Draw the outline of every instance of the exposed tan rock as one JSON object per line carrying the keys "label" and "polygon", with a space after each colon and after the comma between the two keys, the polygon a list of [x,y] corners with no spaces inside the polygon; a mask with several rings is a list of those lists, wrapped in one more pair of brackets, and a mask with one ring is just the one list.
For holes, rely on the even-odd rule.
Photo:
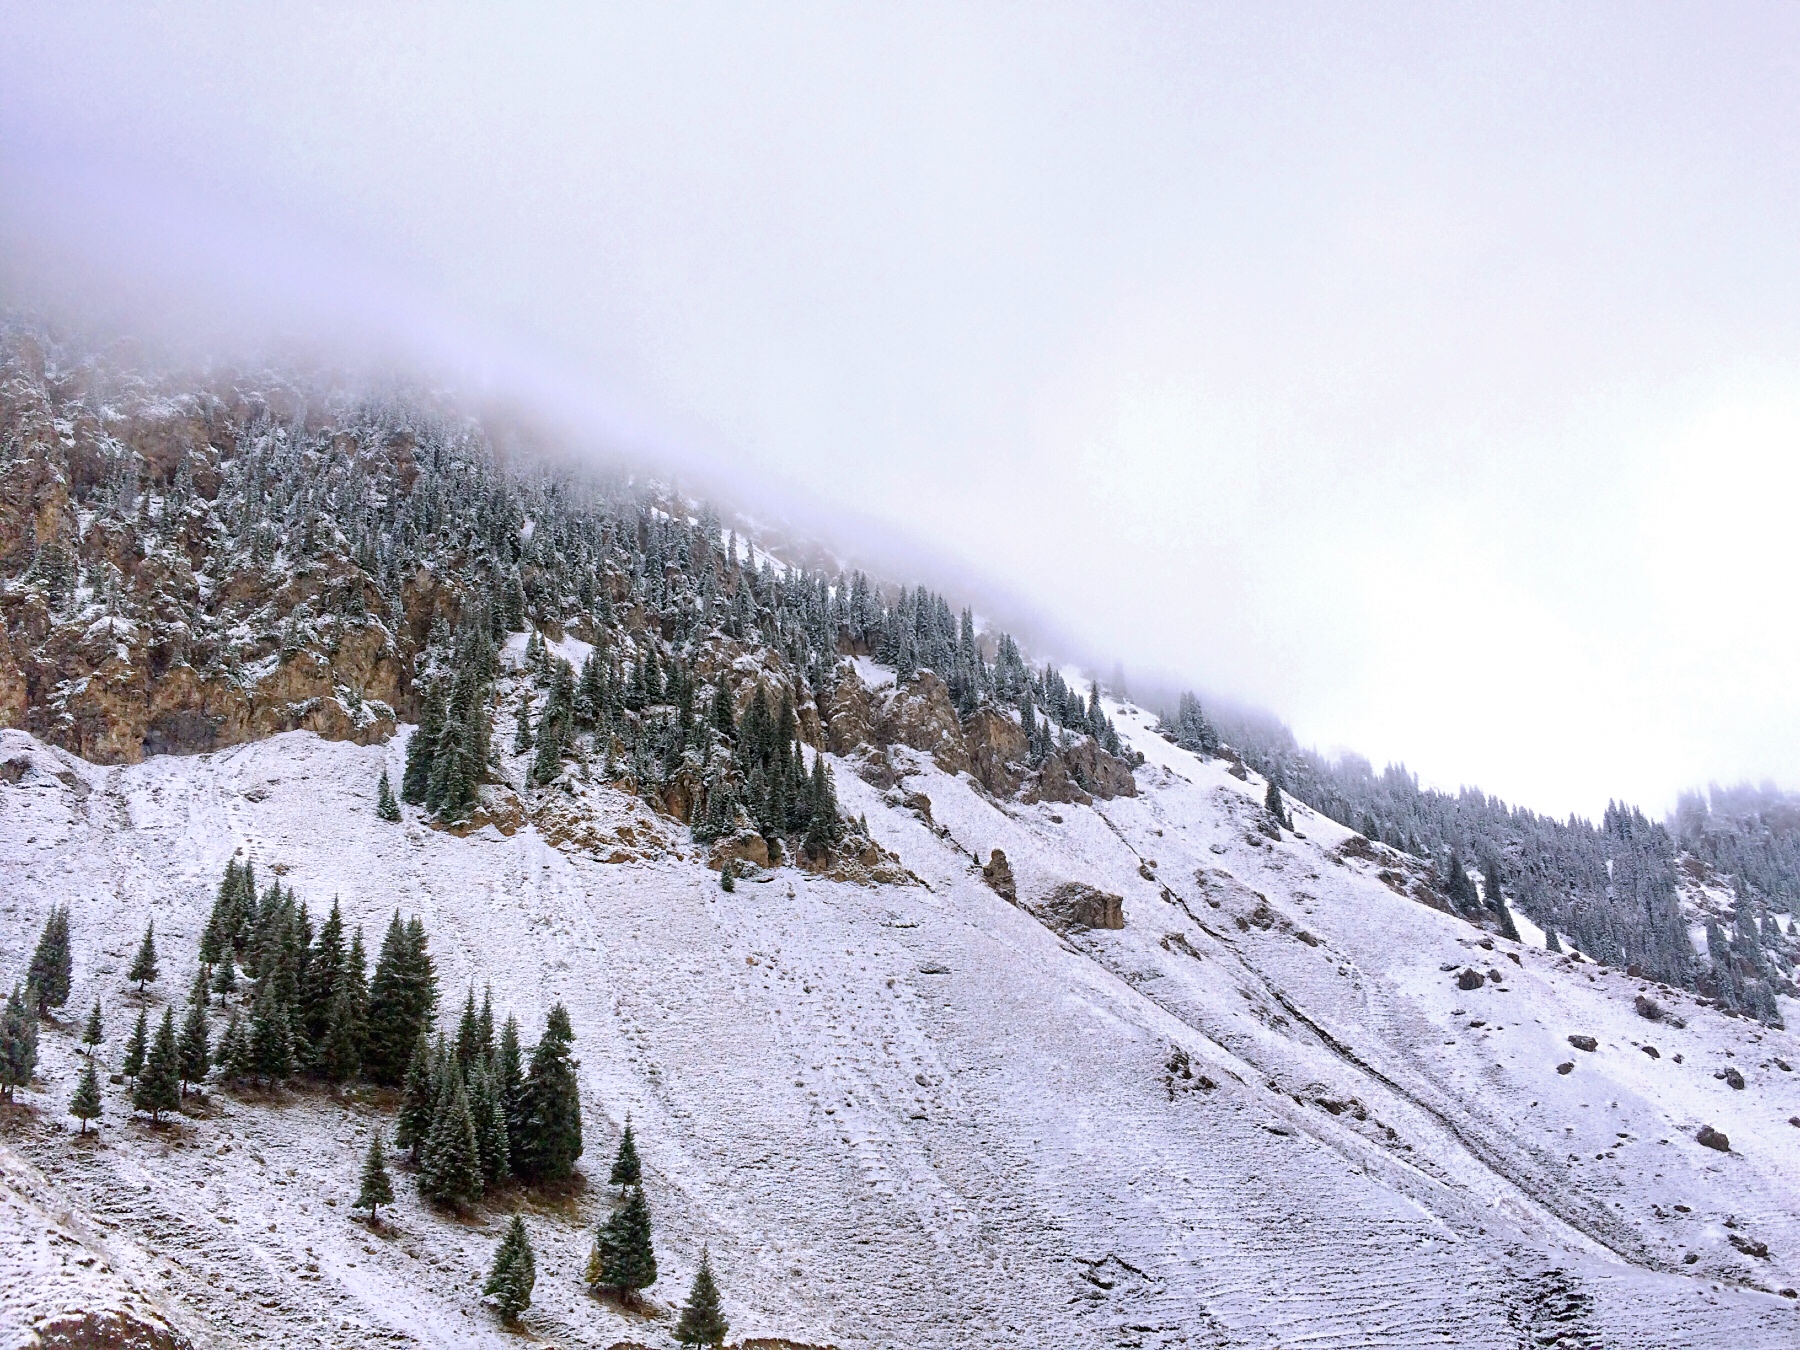
{"label": "exposed tan rock", "polygon": [[982,870],[984,880],[998,895],[1012,903],[1017,903],[1016,881],[1008,859],[1002,850],[994,848],[987,863]]}
{"label": "exposed tan rock", "polygon": [[875,735],[871,719],[870,694],[852,664],[844,663],[838,667],[833,689],[826,710],[825,746],[832,754],[845,755],[874,743]]}
{"label": "exposed tan rock", "polygon": [[999,797],[1010,797],[1018,791],[1028,770],[1026,766],[1029,746],[1022,727],[1010,715],[995,708],[983,707],[961,721],[971,774],[990,792]]}
{"label": "exposed tan rock", "polygon": [[1061,931],[1084,929],[1123,929],[1122,897],[1079,882],[1069,882],[1058,887],[1032,905],[1032,910],[1049,925]]}
{"label": "exposed tan rock", "polygon": [[943,680],[932,671],[922,671],[903,689],[881,691],[882,696],[875,710],[875,731],[884,742],[901,744],[930,754],[941,769],[952,774],[969,769],[969,756],[960,725]]}
{"label": "exposed tan rock", "polygon": [[747,830],[732,836],[714,841],[707,859],[707,866],[715,870],[721,870],[727,860],[750,863],[760,868],[768,868],[770,861],[768,844],[761,834]]}

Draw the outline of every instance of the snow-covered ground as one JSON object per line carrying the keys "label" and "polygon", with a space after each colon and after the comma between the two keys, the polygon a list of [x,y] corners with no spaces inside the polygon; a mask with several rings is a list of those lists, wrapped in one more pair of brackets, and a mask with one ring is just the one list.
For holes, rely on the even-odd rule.
{"label": "snow-covered ground", "polygon": [[[568,1206],[526,1206],[539,1272],[529,1330],[554,1345],[673,1344],[668,1316],[708,1244],[737,1337],[766,1336],[847,1347],[1467,1346],[1792,1347],[1799,1342],[1800,1216],[1797,1041],[1651,988],[1687,1025],[1645,1022],[1632,1009],[1642,981],[1482,934],[1389,888],[1377,863],[1339,856],[1346,831],[1302,808],[1279,844],[1254,831],[1262,790],[1159,739],[1149,714],[1111,703],[1120,734],[1147,756],[1137,796],[1083,806],[1001,804],[919,758],[905,788],[931,798],[931,823],[838,766],[839,797],[924,883],[863,889],[784,869],[724,894],[677,827],[626,864],[550,844],[535,828],[458,836],[374,815],[380,769],[399,781],[402,742],[367,748],[294,733],[210,755],[99,769],[10,731],[0,738],[0,974],[20,973],[52,902],[72,906],[76,987],[61,1024],[43,1034],[40,1077],[1,1140],[6,1176],[32,1177],[30,1202],[0,1207],[0,1224],[29,1229],[54,1212],[105,1241],[109,1269],[202,1345],[509,1345],[476,1292],[506,1218],[500,1207],[459,1222],[422,1210],[404,1173],[391,1226],[375,1235],[348,1215],[368,1130],[392,1124],[367,1101],[300,1089],[269,1101],[215,1091],[172,1131],[129,1121],[122,1087],[109,1087],[98,1142],[78,1140],[67,1116],[81,1016],[101,998],[113,1064],[138,1007],[123,973],[150,917],[165,959],[149,1007],[182,999],[219,874],[237,849],[323,912],[336,896],[374,949],[394,908],[424,917],[450,1016],[471,980],[534,1034],[554,1000],[570,1007],[583,1080],[589,1189]],[[644,1157],[662,1277],[651,1293],[666,1315],[648,1320],[586,1296],[579,1281],[613,1148],[628,1112]],[[1024,903],[1071,879],[1124,895],[1125,929],[1059,935],[987,888],[975,866],[998,846],[1010,857]],[[34,1265],[11,1263],[0,1297],[13,1324],[31,1315]],[[642,805],[597,788],[597,811],[642,824]],[[1729,1135],[1729,1154],[1694,1142],[1702,1124]],[[1465,967],[1501,977],[1464,992],[1454,978]]]}

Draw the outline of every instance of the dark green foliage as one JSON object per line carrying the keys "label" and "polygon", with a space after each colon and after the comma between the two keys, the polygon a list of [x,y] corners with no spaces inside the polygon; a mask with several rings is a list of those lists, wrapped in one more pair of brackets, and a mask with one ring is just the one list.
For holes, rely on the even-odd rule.
{"label": "dark green foliage", "polygon": [[104,1027],[99,999],[96,999],[85,1023],[81,1042],[89,1054],[104,1041]]}
{"label": "dark green foliage", "polygon": [[70,1104],[69,1113],[81,1120],[81,1134],[86,1135],[89,1122],[100,1117],[102,1113],[102,1101],[100,1087],[93,1059],[89,1058],[84,1065],[82,1075]]}
{"label": "dark green foliage", "polygon": [[158,960],[154,937],[154,921],[148,927],[127,976],[128,981],[137,984],[140,994],[147,983],[155,981],[158,977]]}
{"label": "dark green foliage", "polygon": [[1479,897],[1474,883],[1466,872],[1459,852],[1453,849],[1447,869],[1444,891],[1457,913],[1472,913],[1479,905]]}
{"label": "dark green foliage", "polygon": [[37,1047],[37,1017],[29,990],[23,991],[15,984],[0,1015],[0,1100],[12,1100],[15,1088],[29,1085],[35,1071]]}
{"label": "dark green foliage", "polygon": [[509,1014],[504,1025],[494,1063],[494,1085],[502,1116],[507,1129],[509,1160],[515,1171],[522,1146],[524,1123],[524,1063],[516,1018]]}
{"label": "dark green foliage", "polygon": [[151,1044],[143,1069],[136,1082],[132,1097],[133,1109],[150,1113],[154,1125],[162,1112],[178,1110],[181,1102],[180,1055],[171,1009],[165,1008],[164,1017]]}
{"label": "dark green foliage", "polygon": [[627,1196],[626,1203],[600,1226],[586,1272],[587,1282],[594,1286],[628,1294],[651,1286],[658,1278],[652,1239],[651,1217],[642,1187],[634,1187]]}
{"label": "dark green foliage", "polygon": [[504,1182],[510,1175],[510,1150],[505,1113],[487,1061],[484,1057],[475,1061],[466,1074],[469,1105],[484,1186],[490,1188]]}
{"label": "dark green foliage", "polygon": [[142,1071],[148,1047],[148,1035],[147,1012],[140,1010],[139,1017],[125,1045],[122,1070],[127,1078],[135,1080]]}
{"label": "dark green foliage", "polygon": [[378,787],[376,813],[379,819],[391,823],[400,822],[401,816],[399,805],[395,798],[385,767],[379,779]]}
{"label": "dark green foliage", "polygon": [[560,1002],[549,1013],[545,1031],[534,1051],[521,1096],[520,1112],[522,1123],[520,1147],[513,1157],[513,1168],[523,1179],[533,1182],[559,1181],[570,1176],[582,1149],[579,1093],[574,1064],[569,1051],[574,1037],[566,1009]]}
{"label": "dark green foliage", "polygon": [[236,965],[233,953],[228,947],[224,952],[214,972],[212,982],[212,992],[218,994],[223,1001],[237,990],[237,980]]}
{"label": "dark green foliage", "polygon": [[535,1284],[535,1258],[520,1215],[515,1214],[497,1250],[491,1272],[483,1287],[483,1292],[492,1302],[502,1319],[508,1323],[514,1322],[529,1305]]}
{"label": "dark green foliage", "polygon": [[178,1045],[178,1065],[182,1094],[186,1092],[188,1086],[203,1081],[211,1066],[210,1046],[206,1019],[207,994],[203,970],[197,977],[194,995],[184,1021]]}
{"label": "dark green foliage", "polygon": [[442,690],[433,689],[426,694],[421,707],[421,723],[408,740],[401,794],[405,801],[417,805],[425,804],[432,766],[433,749],[443,726],[444,698]]}
{"label": "dark green foliage", "polygon": [[37,1015],[48,1017],[51,1009],[65,1006],[70,995],[71,967],[69,917],[66,906],[53,906],[29,965],[27,983],[37,991]]}
{"label": "dark green foliage", "polygon": [[251,1077],[276,1085],[291,1075],[295,1068],[291,1019],[287,1008],[280,1000],[275,989],[266,979],[259,991],[245,1036],[247,1061]]}
{"label": "dark green foliage", "polygon": [[397,1124],[396,1146],[411,1151],[413,1159],[417,1162],[431,1128],[437,1093],[432,1053],[428,1042],[422,1034],[417,1041],[406,1073]]}
{"label": "dark green foliage", "polygon": [[734,865],[732,860],[727,857],[721,868],[719,885],[722,891],[730,893],[735,891]]}
{"label": "dark green foliage", "polygon": [[214,1062],[222,1078],[245,1078],[251,1076],[252,1068],[248,1041],[239,1014],[234,1010],[230,1016],[225,1030],[221,1035],[214,1049]]}
{"label": "dark green foliage", "polygon": [[632,1125],[628,1117],[609,1178],[609,1184],[623,1188],[641,1184],[641,1166],[635,1144]]}
{"label": "dark green foliage", "polygon": [[351,1208],[367,1209],[371,1224],[378,1222],[378,1210],[381,1205],[393,1203],[393,1193],[384,1155],[381,1130],[378,1126],[373,1132],[361,1172],[359,1195]]}
{"label": "dark green foliage", "polygon": [[428,952],[423,926],[416,917],[403,925],[396,910],[384,940],[369,987],[366,1044],[363,1055],[364,1070],[375,1083],[393,1087],[401,1083],[416,1044],[428,1028],[436,1002],[436,972]]}
{"label": "dark green foliage", "polygon": [[530,694],[522,691],[516,716],[516,729],[512,750],[515,755],[522,755],[531,749],[534,743],[531,718]]}
{"label": "dark green foliage", "polygon": [[466,1091],[460,1071],[453,1059],[449,1061],[447,1090],[440,1095],[430,1131],[420,1152],[418,1182],[421,1195],[432,1202],[457,1208],[479,1199],[484,1189],[480,1156]]}
{"label": "dark green foliage", "polygon": [[720,1297],[710,1265],[710,1253],[703,1248],[702,1260],[678,1320],[675,1334],[678,1342],[688,1346],[722,1346],[730,1325],[720,1309]]}
{"label": "dark green foliage", "polygon": [[1554,929],[1548,929],[1546,933],[1546,950],[1557,953],[1561,953],[1563,948]]}

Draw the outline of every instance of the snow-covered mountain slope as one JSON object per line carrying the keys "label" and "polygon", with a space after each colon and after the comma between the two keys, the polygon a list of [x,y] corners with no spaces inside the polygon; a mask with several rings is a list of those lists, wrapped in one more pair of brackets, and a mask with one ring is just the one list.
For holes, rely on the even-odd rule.
{"label": "snow-covered mountain slope", "polygon": [[[594,1301],[579,1282],[612,1151],[628,1112],[643,1154],[662,1277],[650,1295],[666,1311],[709,1246],[736,1336],[893,1347],[1577,1345],[1787,1347],[1799,1342],[1800,1159],[1800,1043],[1609,970],[1493,938],[1395,891],[1397,859],[1345,857],[1347,831],[1302,809],[1277,843],[1260,830],[1263,786],[1162,742],[1146,714],[1112,703],[1120,735],[1146,755],[1136,795],[1084,805],[1003,803],[898,747],[912,773],[885,794],[838,766],[840,800],[922,883],[861,888],[785,867],[723,893],[681,827],[606,786],[577,801],[595,828],[556,847],[536,825],[459,835],[375,816],[378,773],[399,777],[404,740],[366,747],[296,731],[211,754],[101,769],[14,731],[0,733],[0,961],[18,973],[53,901],[72,907],[76,984],[61,1026],[44,1028],[39,1076],[5,1134],[5,1172],[41,1176],[30,1206],[0,1207],[6,1225],[27,1229],[54,1211],[107,1237],[118,1277],[151,1292],[196,1345],[510,1344],[477,1295],[506,1214],[496,1207],[462,1223],[422,1209],[402,1173],[392,1226],[377,1236],[348,1216],[368,1130],[392,1125],[370,1102],[300,1088],[270,1100],[215,1091],[172,1130],[129,1121],[122,1087],[108,1087],[99,1141],[81,1141],[67,1116],[80,1016],[100,998],[113,1060],[139,1005],[123,975],[144,923],[154,916],[165,965],[148,1006],[180,999],[219,874],[236,850],[377,939],[395,907],[425,919],[447,1005],[473,980],[532,1029],[559,998],[572,1013],[584,1095],[588,1192],[525,1211],[539,1261],[530,1332],[554,1345],[672,1344],[672,1323]],[[1124,928],[1056,931],[1025,909],[1071,880],[1123,895]],[[2,1297],[13,1337],[31,1312],[31,1268],[11,1264]],[[977,867],[998,847],[1011,860],[1021,905],[995,894]],[[1685,1029],[1634,1012],[1645,991],[1681,1015]],[[1729,1153],[1695,1142],[1703,1124],[1729,1136]]]}

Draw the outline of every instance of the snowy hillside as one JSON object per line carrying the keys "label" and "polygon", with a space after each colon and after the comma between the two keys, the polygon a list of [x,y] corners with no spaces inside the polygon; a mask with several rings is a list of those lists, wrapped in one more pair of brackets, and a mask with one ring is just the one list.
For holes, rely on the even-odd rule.
{"label": "snowy hillside", "polygon": [[[1105,708],[1138,766],[1133,796],[1025,805],[900,745],[886,752],[899,784],[878,789],[834,756],[839,803],[918,883],[858,885],[789,866],[758,870],[727,894],[682,825],[603,782],[568,792],[557,829],[535,817],[460,833],[375,815],[378,776],[402,777],[406,735],[367,746],[296,730],[210,753],[99,767],[17,731],[0,731],[0,970],[20,972],[53,903],[71,907],[75,988],[3,1139],[5,1249],[99,1254],[45,1294],[49,1256],[1,1265],[8,1345],[53,1302],[157,1309],[195,1345],[512,1344],[477,1293],[509,1211],[497,1205],[461,1221],[422,1208],[402,1171],[392,1221],[376,1234],[349,1215],[368,1132],[394,1123],[366,1092],[208,1093],[170,1129],[130,1119],[123,1087],[108,1085],[97,1141],[67,1116],[82,1014],[101,1000],[111,1064],[140,1003],[124,973],[148,917],[166,956],[146,1006],[180,1003],[220,873],[239,850],[322,912],[333,900],[375,940],[395,909],[424,918],[450,1011],[471,981],[531,1027],[560,999],[573,1017],[583,1096],[588,1187],[566,1203],[525,1202],[539,1277],[526,1328],[551,1345],[673,1344],[670,1315],[708,1246],[734,1335],[849,1347],[1531,1345],[1788,1347],[1800,1342],[1800,1088],[1798,1039],[1589,963],[1496,938],[1405,893],[1413,863],[1295,805],[1296,835],[1267,821],[1261,781],[1167,744],[1147,713],[1113,702]],[[661,1274],[644,1317],[588,1296],[579,1277],[608,1196],[604,1173],[628,1113],[643,1156]],[[1121,930],[1057,923],[1052,892],[1075,881],[1124,898]],[[1010,860],[1018,904],[983,878],[994,848]],[[1638,996],[1651,995],[1686,1024],[1640,1017]],[[1728,1152],[1695,1141],[1703,1125],[1728,1136]]]}

